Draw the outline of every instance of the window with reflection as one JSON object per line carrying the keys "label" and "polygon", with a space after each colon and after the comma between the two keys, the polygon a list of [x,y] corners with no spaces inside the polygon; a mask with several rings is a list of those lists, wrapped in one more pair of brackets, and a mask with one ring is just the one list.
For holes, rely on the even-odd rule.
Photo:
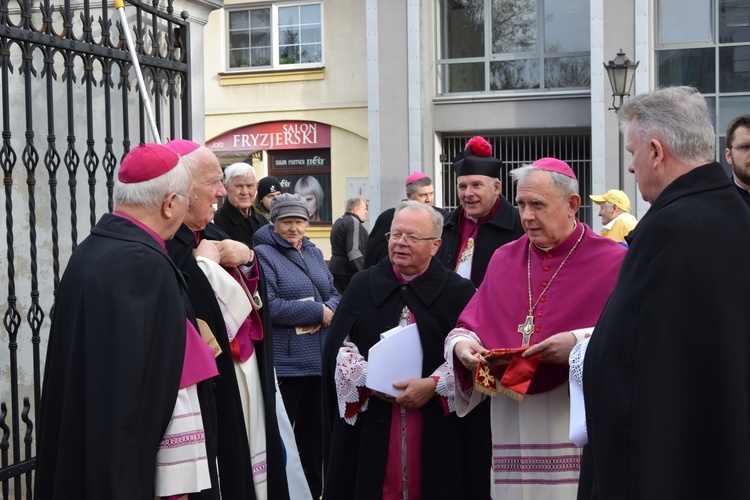
{"label": "window with reflection", "polygon": [[438,94],[493,92],[523,92],[590,88],[589,0],[438,0]]}
{"label": "window with reflection", "polygon": [[[688,85],[696,87],[705,95],[710,107],[711,117],[717,133],[717,146],[721,146],[727,124],[736,116],[750,112],[750,0],[658,0],[656,4],[656,35],[655,57],[657,86]],[[716,158],[722,158],[724,154],[718,154]]]}
{"label": "window with reflection", "polygon": [[284,3],[277,5],[267,5],[260,7],[232,7],[227,10],[228,42],[228,70],[303,68],[320,66],[323,61],[321,3],[306,3],[296,4]]}

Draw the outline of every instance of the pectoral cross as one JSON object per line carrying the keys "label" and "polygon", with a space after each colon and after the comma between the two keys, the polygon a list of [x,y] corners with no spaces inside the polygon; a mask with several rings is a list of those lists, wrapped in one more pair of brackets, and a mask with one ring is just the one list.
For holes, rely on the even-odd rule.
{"label": "pectoral cross", "polygon": [[524,324],[519,324],[517,329],[518,333],[523,334],[522,347],[529,346],[530,342],[530,338],[534,331],[533,315],[527,315]]}

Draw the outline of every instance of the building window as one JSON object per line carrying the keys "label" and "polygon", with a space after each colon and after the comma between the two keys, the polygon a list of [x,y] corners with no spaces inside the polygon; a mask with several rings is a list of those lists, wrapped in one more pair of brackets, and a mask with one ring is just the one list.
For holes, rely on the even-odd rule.
{"label": "building window", "polygon": [[439,95],[459,93],[500,92],[504,93],[533,92],[590,88],[590,55],[589,0],[436,0],[438,4],[438,45],[437,78]]}
{"label": "building window", "polygon": [[750,112],[750,0],[714,0],[710,2],[703,0],[659,0],[657,6],[655,58],[656,64],[656,86],[690,85],[699,89],[706,97],[717,136],[717,158],[722,158],[725,145],[724,133],[728,124],[736,116]]}
{"label": "building window", "polygon": [[228,63],[229,70],[254,69],[272,70],[279,69],[301,69],[321,66],[323,61],[322,36],[322,10],[321,3],[309,3],[291,4],[285,3],[271,6],[236,8],[228,9],[227,14],[229,58]]}

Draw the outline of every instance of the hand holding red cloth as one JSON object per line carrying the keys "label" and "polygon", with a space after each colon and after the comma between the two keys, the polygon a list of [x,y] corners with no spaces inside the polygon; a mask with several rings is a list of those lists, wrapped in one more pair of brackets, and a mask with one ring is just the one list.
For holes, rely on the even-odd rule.
{"label": "hand holding red cloth", "polygon": [[525,358],[520,355],[530,346],[517,348],[502,348],[490,350],[486,355],[480,357],[475,377],[475,389],[494,398],[498,392],[520,402],[527,392],[542,356],[542,351]]}

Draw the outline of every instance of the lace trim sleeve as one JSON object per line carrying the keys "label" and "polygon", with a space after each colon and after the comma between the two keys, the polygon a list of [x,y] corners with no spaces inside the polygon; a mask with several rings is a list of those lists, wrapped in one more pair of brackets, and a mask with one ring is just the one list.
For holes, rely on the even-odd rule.
{"label": "lace trim sleeve", "polygon": [[436,381],[436,395],[446,415],[455,411],[455,378],[453,370],[447,361],[437,368],[431,375]]}
{"label": "lace trim sleeve", "polygon": [[335,377],[339,414],[350,426],[356,423],[358,413],[366,411],[371,391],[365,387],[367,368],[367,362],[359,352],[357,346],[351,342],[345,340],[337,355]]}

